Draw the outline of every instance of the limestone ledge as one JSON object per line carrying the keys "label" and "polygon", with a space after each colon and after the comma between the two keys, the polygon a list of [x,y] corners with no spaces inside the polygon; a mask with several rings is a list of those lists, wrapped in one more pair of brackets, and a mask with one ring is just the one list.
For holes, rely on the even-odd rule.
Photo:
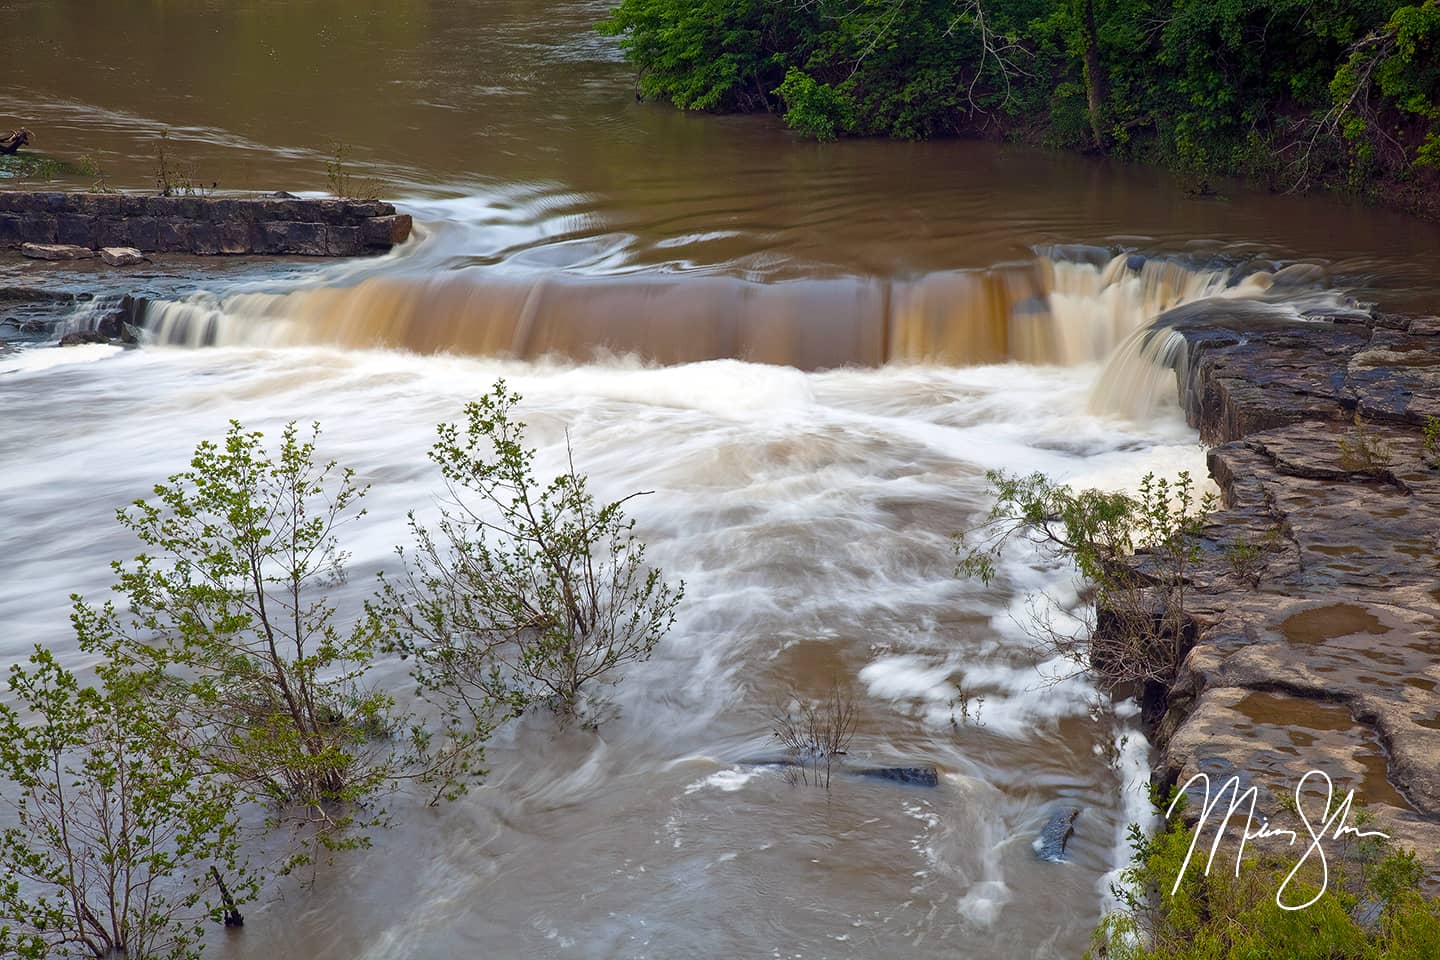
{"label": "limestone ledge", "polygon": [[[1188,345],[1179,373],[1180,398],[1189,420],[1209,445],[1208,470],[1221,489],[1223,510],[1209,518],[1190,602],[1198,634],[1154,721],[1160,781],[1178,784],[1203,771],[1217,784],[1234,773],[1259,788],[1268,809],[1311,768],[1329,773],[1341,794],[1351,789],[1401,845],[1417,849],[1433,870],[1440,842],[1440,468],[1424,453],[1421,430],[1427,417],[1440,416],[1440,319],[1374,315],[1282,321],[1213,314],[1169,319]],[[1260,550],[1249,570],[1234,562],[1236,543]]]}
{"label": "limestone ledge", "polygon": [[132,247],[146,253],[178,253],[200,255],[270,255],[348,257],[383,252],[409,238],[412,219],[384,202],[336,199],[306,199],[284,196],[249,198],[163,197],[84,193],[0,191],[0,249],[30,244],[66,244],[87,248]]}

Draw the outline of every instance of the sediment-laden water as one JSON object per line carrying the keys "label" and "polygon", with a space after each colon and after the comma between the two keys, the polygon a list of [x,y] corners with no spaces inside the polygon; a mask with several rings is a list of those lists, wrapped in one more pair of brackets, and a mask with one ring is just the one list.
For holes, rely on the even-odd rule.
{"label": "sediment-laden water", "polygon": [[[1063,666],[1038,661],[1020,626],[1030,593],[1068,594],[1071,576],[1015,554],[990,589],[956,579],[951,538],[986,511],[985,470],[1044,471],[1082,485],[1129,486],[1147,471],[1203,473],[1203,452],[1173,405],[1173,377],[1155,362],[1166,341],[1142,331],[1164,309],[1221,298],[1292,315],[1341,303],[1343,289],[1406,306],[1432,295],[1440,238],[1436,228],[1335,203],[1234,192],[1228,201],[1191,201],[1164,175],[984,144],[801,144],[767,118],[697,118],[635,103],[612,44],[588,32],[604,3],[242,3],[188,5],[13,3],[0,10],[0,35],[30,38],[8,57],[0,121],[25,121],[54,153],[96,153],[118,187],[144,190],[158,130],[224,188],[321,189],[330,138],[385,177],[419,225],[416,241],[377,261],[212,273],[149,304],[142,348],[33,346],[1,356],[0,661],[16,661],[36,642],[70,653],[67,594],[105,597],[111,559],[135,552],[112,512],[182,466],[195,443],[238,419],[274,434],[287,420],[321,421],[324,448],[373,485],[341,603],[355,610],[406,535],[405,510],[432,516],[441,481],[424,456],[435,426],[503,376],[520,393],[542,471],[561,468],[567,433],[579,467],[605,497],[652,490],[632,505],[652,561],[688,584],[677,628],[616,690],[620,716],[594,733],[558,730],[536,716],[502,730],[485,787],[439,811],[398,799],[396,823],[376,843],[256,909],[222,956],[409,957],[1078,957],[1106,900],[1127,823],[1143,815],[1144,741],[1079,678],[1054,682]],[[941,783],[933,790],[841,777],[830,792],[792,788],[777,771],[740,762],[773,751],[768,714],[789,689],[822,694],[837,677],[858,693],[857,762],[937,764]],[[1029,844],[1055,806],[1082,806],[1067,864],[1039,862]],[[955,683],[985,698],[978,724],[952,724]],[[388,664],[384,682],[408,692],[403,666]]]}

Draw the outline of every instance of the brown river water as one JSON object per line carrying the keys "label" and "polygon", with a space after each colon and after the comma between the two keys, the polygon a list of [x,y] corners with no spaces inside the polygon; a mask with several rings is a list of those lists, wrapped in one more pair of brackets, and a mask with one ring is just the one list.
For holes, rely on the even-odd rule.
{"label": "brown river water", "polygon": [[[67,594],[105,595],[109,560],[135,550],[110,517],[234,417],[269,431],[291,419],[322,421],[325,449],[374,484],[340,602],[355,610],[405,534],[404,511],[432,515],[441,480],[424,458],[433,427],[502,376],[521,392],[542,469],[560,469],[567,430],[579,465],[604,496],[651,489],[632,509],[656,563],[688,584],[677,628],[616,690],[621,715],[596,732],[560,731],[532,716],[501,731],[485,786],[439,811],[396,797],[394,826],[374,846],[320,870],[313,890],[281,885],[216,952],[230,958],[655,957],[1078,957],[1106,903],[1128,823],[1141,817],[1146,748],[1127,707],[1100,703],[1082,677],[1053,682],[1060,665],[1038,662],[1018,625],[1029,593],[1074,591],[1070,575],[1016,551],[989,590],[954,578],[951,537],[986,510],[984,470],[1040,470],[1086,485],[1129,486],[1147,471],[1205,470],[1203,452],[1173,406],[1173,377],[1148,360],[1164,342],[1131,337],[1168,306],[1218,297],[1285,314],[1366,298],[1399,309],[1434,309],[1440,272],[1440,227],[1332,200],[1273,196],[1219,183],[1224,200],[1187,200],[1181,182],[1162,172],[985,143],[803,143],[769,117],[707,117],[639,103],[613,42],[592,32],[606,3],[379,0],[193,0],[189,3],[0,1],[0,129],[24,123],[53,157],[95,156],[115,188],[148,189],[160,130],[197,180],[227,190],[322,191],[332,141],[417,219],[417,239],[385,257],[358,263],[214,265],[148,308],[149,341],[139,349],[26,347],[1,356],[0,662],[15,661],[37,641],[68,651]],[[741,761],[775,752],[767,717],[788,688],[819,694],[838,676],[859,698],[858,763],[935,763],[941,784],[929,789],[841,776],[827,795]],[[1082,806],[1067,863],[1038,861],[1030,842],[1056,806]],[[985,698],[978,725],[951,722],[958,681]],[[384,682],[408,694],[403,667],[387,663]]]}

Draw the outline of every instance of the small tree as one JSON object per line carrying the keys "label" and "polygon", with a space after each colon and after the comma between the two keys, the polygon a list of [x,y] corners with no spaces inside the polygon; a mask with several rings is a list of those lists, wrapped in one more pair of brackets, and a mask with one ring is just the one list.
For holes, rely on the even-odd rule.
{"label": "small tree", "polygon": [[423,730],[406,722],[390,696],[365,684],[381,641],[379,621],[367,616],[352,626],[342,623],[326,592],[344,580],[344,559],[335,532],[364,513],[358,505],[366,491],[349,470],[315,460],[316,425],[304,441],[293,423],[285,428],[277,454],[266,453],[262,435],[233,422],[221,445],[206,441],[197,447],[189,469],[154,487],[155,501],[137,501],[118,516],[154,554],[141,553],[131,565],[114,564],[130,612],[127,620],[110,604],[96,614],[112,626],[86,646],[120,666],[156,676],[157,709],[172,711],[204,736],[205,757],[243,792],[272,804],[277,820],[315,827],[312,839],[331,849],[365,844],[364,828],[384,820],[376,801],[402,778],[467,773],[472,741],[456,745],[436,763]]}
{"label": "small tree", "polygon": [[378,200],[387,190],[388,186],[382,179],[374,177],[359,177],[352,172],[350,161],[351,148],[347,145],[335,140],[331,146],[332,158],[326,162],[326,178],[329,191],[334,197],[343,199]]}
{"label": "small tree", "polygon": [[854,700],[837,680],[827,697],[817,700],[794,694],[776,708],[771,718],[774,736],[783,746],[792,765],[787,768],[787,777],[793,785],[797,782],[829,789],[835,764],[847,754],[857,728],[858,710]]}
{"label": "small tree", "polygon": [[397,628],[398,649],[415,659],[415,676],[423,690],[444,702],[453,721],[472,722],[478,731],[543,701],[564,721],[598,722],[606,701],[592,689],[598,684],[616,682],[618,668],[646,660],[673,623],[684,584],[673,587],[645,563],[645,550],[623,508],[638,493],[607,504],[597,504],[570,458],[565,471],[544,485],[534,475],[535,450],[524,445],[524,426],[512,416],[519,397],[500,380],[489,394],[465,407],[465,424],[441,424],[430,457],[441,469],[452,497],[434,531],[410,517],[417,546],[407,555],[404,579],[383,584],[381,611]]}
{"label": "small tree", "polygon": [[1147,473],[1137,495],[1095,490],[1074,491],[1039,474],[1016,478],[994,470],[986,475],[996,502],[978,531],[980,546],[968,546],[969,535],[959,538],[959,574],[989,582],[996,574],[995,561],[1007,542],[1018,536],[1031,543],[1045,557],[1073,562],[1094,600],[1096,613],[1079,632],[1068,633],[1053,626],[1052,611],[1032,601],[1031,635],[1048,650],[1094,672],[1106,691],[1122,685],[1168,682],[1177,672],[1191,629],[1187,601],[1193,565],[1198,558],[1198,534],[1216,499],[1209,493],[1197,499],[1189,472],[1181,472],[1174,483]]}
{"label": "small tree", "polygon": [[[14,809],[19,824],[0,833],[0,955],[23,958],[128,956],[148,960],[178,960],[200,956],[204,922],[254,895],[256,883],[239,856],[235,793],[214,777],[174,716],[152,709],[139,676],[104,671],[102,684],[85,688],[46,651],[37,647],[27,666],[12,666],[8,686],[20,709],[0,704],[0,794]],[[92,612],[79,608],[74,619],[83,639],[105,629]]]}

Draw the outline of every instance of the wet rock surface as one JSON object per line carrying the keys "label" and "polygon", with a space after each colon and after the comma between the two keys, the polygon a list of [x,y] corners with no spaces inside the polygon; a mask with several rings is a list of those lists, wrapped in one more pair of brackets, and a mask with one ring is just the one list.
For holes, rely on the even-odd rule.
{"label": "wet rock surface", "polygon": [[853,773],[863,777],[914,786],[931,787],[938,787],[938,770],[933,766],[913,766],[909,767],[880,767],[855,769]]}
{"label": "wet rock surface", "polygon": [[1440,837],[1440,467],[1422,445],[1425,418],[1440,415],[1440,320],[1395,318],[1229,323],[1215,316],[1174,325],[1189,342],[1189,365],[1180,371],[1181,404],[1211,449],[1207,462],[1225,507],[1207,525],[1192,599],[1198,639],[1182,664],[1156,732],[1161,780],[1181,783],[1204,771],[1216,785],[1233,774],[1258,787],[1268,810],[1310,770],[1322,770],[1334,780],[1340,797],[1351,788],[1389,834],[1435,869]]}
{"label": "wet rock surface", "polygon": [[52,261],[0,255],[0,337],[15,346],[55,342],[67,332],[98,330],[111,340],[127,340],[122,322],[138,328],[140,304],[151,299],[178,299],[199,288],[221,295],[236,286],[290,281],[295,262],[265,257],[195,257],[176,254],[116,270],[97,257],[82,260]]}
{"label": "wet rock surface", "polygon": [[1074,832],[1074,825],[1081,812],[1080,807],[1066,806],[1053,812],[1045,825],[1032,843],[1032,848],[1039,859],[1054,862],[1064,861],[1066,848]]}

